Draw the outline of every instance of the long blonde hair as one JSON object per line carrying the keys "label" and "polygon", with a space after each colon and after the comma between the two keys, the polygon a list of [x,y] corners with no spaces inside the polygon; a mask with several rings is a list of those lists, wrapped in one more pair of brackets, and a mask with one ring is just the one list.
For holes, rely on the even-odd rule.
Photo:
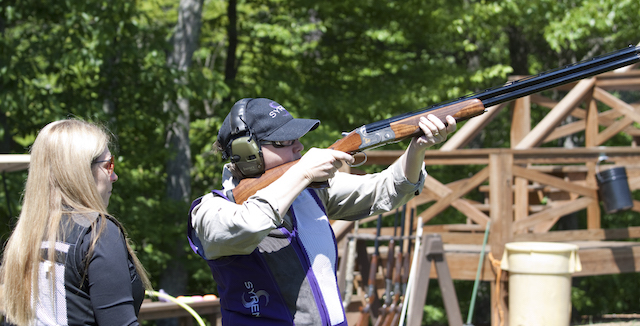
{"label": "long blonde hair", "polygon": [[[105,204],[97,189],[92,170],[92,162],[101,155],[110,144],[110,134],[98,125],[75,119],[67,119],[53,122],[44,127],[39,133],[31,149],[30,166],[26,183],[22,208],[17,224],[6,246],[0,271],[4,312],[10,322],[20,325],[30,324],[36,316],[31,300],[38,300],[38,277],[39,263],[45,259],[41,255],[41,243],[46,240],[52,247],[63,233],[61,222],[62,215],[71,211],[75,213],[98,213],[98,218],[93,221],[94,239],[87,256],[92,254],[93,247],[102,230],[95,230],[96,223],[107,218],[115,221],[125,236],[127,249],[146,288],[151,289],[147,274],[131,247],[124,228],[113,218],[108,216]],[[49,260],[54,261],[55,250],[49,250]]]}

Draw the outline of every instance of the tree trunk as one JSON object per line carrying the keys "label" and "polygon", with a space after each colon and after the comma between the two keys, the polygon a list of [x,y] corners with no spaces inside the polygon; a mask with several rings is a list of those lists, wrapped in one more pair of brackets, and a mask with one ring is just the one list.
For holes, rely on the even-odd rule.
{"label": "tree trunk", "polygon": [[226,61],[225,68],[225,82],[229,83],[235,80],[236,75],[238,66],[236,58],[236,53],[238,41],[237,22],[237,0],[229,0],[227,11],[227,16],[229,21],[229,25],[227,27],[228,44]]}
{"label": "tree trunk", "polygon": [[511,65],[514,71],[513,72],[514,75],[529,75],[528,66],[528,56],[529,48],[528,43],[524,35],[519,27],[513,25],[509,25],[506,29],[507,34],[509,39],[509,49]]}
{"label": "tree trunk", "polygon": [[[173,154],[167,163],[167,196],[169,200],[188,203],[191,196],[190,174],[191,164],[191,157],[189,135],[190,112],[188,99],[180,98],[175,102],[165,102],[164,109],[173,111],[177,113],[177,119],[168,125],[166,146]],[[177,69],[181,75],[175,82],[179,85],[184,85],[187,81],[187,72],[192,60],[192,56],[197,47],[198,39],[201,26],[203,0],[181,0],[179,6],[178,21],[172,38],[173,50],[169,55],[167,61],[168,65]],[[175,296],[185,294],[188,276],[183,263],[185,255],[183,238],[175,239],[174,240],[172,259],[167,265],[160,278],[159,287],[171,295]],[[177,325],[177,319],[163,321],[159,324],[172,325]],[[175,221],[177,227],[183,228],[185,219],[180,218]]]}

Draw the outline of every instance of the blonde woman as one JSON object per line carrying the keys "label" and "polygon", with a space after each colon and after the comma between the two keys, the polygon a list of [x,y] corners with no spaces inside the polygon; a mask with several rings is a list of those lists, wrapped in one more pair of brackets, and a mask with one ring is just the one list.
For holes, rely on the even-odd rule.
{"label": "blonde woman", "polygon": [[50,123],[40,131],[31,149],[31,161],[19,220],[6,246],[0,273],[4,314],[9,322],[18,325],[138,325],[137,317],[144,295],[144,288],[151,288],[147,275],[128,243],[126,233],[120,223],[106,212],[113,184],[118,178],[114,170],[114,158],[109,149],[110,136],[106,131],[91,123],[70,119]]}

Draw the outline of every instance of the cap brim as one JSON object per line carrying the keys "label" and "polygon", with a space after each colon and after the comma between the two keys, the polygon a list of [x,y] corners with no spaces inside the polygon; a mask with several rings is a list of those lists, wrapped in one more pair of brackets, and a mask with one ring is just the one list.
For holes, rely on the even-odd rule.
{"label": "cap brim", "polygon": [[320,122],[319,120],[311,119],[293,119],[286,123],[269,135],[265,137],[261,140],[270,141],[282,141],[299,139],[307,133],[315,129],[319,126]]}

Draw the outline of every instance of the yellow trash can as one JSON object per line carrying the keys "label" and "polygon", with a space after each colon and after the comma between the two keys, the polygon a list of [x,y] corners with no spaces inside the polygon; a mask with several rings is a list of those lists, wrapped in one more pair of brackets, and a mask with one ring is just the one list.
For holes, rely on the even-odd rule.
{"label": "yellow trash can", "polygon": [[514,242],[506,244],[500,267],[509,272],[508,302],[509,306],[509,326],[569,326],[571,314],[571,283],[572,273],[577,272],[582,269],[578,253],[578,246],[573,244],[545,242]]}

